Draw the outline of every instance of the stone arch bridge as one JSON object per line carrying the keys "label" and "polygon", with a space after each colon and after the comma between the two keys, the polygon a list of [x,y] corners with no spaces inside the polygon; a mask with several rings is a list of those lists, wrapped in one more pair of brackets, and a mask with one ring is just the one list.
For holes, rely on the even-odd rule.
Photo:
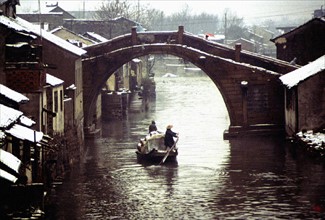
{"label": "stone arch bridge", "polygon": [[124,64],[135,58],[151,54],[170,54],[185,59],[203,70],[210,78],[219,90],[224,100],[230,119],[230,124],[229,128],[225,133],[225,138],[237,135],[251,133],[256,133],[256,131],[283,131],[284,125],[284,96],[282,86],[278,77],[295,69],[295,67],[290,65],[286,62],[246,51],[241,51],[241,46],[237,45],[233,48],[204,39],[198,37],[184,31],[184,27],[180,26],[177,31],[155,32],[145,32],[137,33],[133,27],[131,33],[117,37],[106,42],[86,47],[87,55],[83,60],[84,100],[85,126],[89,125],[92,121],[95,109],[96,99],[107,79]]}

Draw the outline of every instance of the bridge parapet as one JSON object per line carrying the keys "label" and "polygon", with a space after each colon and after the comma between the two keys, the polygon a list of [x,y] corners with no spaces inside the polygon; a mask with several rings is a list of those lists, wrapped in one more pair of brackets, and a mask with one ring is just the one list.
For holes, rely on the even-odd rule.
{"label": "bridge parapet", "polygon": [[287,62],[276,59],[247,51],[241,50],[239,53],[236,49],[226,45],[204,39],[185,31],[183,26],[179,26],[178,31],[171,31],[143,32],[137,33],[135,28],[132,28],[131,33],[117,37],[106,42],[89,46],[84,48],[87,52],[87,56],[94,57],[122,48],[139,45],[162,44],[162,43],[169,44],[180,44],[200,50],[204,52],[225,58],[235,60],[238,62],[246,63],[251,65],[260,67],[282,74],[290,72],[296,69],[297,67],[291,65]]}
{"label": "bridge parapet", "polygon": [[91,57],[102,55],[105,53],[108,53],[118,49],[133,46],[139,45],[154,44],[159,44],[163,43],[168,44],[182,44],[183,40],[184,28],[180,26],[178,31],[174,31],[154,32],[156,31],[148,32],[143,32],[137,33],[136,28],[132,28],[131,33],[117,37],[106,42],[89,46],[84,48],[87,52],[86,56]]}

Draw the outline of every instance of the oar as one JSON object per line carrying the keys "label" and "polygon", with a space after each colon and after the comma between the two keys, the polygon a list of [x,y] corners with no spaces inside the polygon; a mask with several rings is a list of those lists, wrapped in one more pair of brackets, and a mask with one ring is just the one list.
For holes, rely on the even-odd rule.
{"label": "oar", "polygon": [[166,154],[162,160],[159,164],[159,165],[163,164],[169,155],[171,151],[175,148],[177,141],[178,143],[179,138],[178,136],[173,146],[168,150]]}

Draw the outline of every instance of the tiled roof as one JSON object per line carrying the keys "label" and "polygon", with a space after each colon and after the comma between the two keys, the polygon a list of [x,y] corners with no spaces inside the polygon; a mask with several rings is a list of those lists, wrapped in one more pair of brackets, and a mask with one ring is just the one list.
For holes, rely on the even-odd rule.
{"label": "tiled roof", "polygon": [[278,38],[287,36],[298,31],[303,27],[308,25],[314,22],[320,22],[320,23],[325,25],[325,17],[316,17],[318,18],[314,18],[303,24],[294,29],[293,29],[290,31],[281,35],[274,37],[276,38],[271,39],[272,42],[275,42]]}
{"label": "tiled roof", "polygon": [[8,27],[17,31],[19,31],[42,37],[42,38],[47,40],[60,47],[76,55],[80,56],[86,53],[86,51],[78,47],[73,45],[66,41],[44,30],[41,30],[36,26],[29,22],[18,17],[16,19],[10,18],[7,17],[2,15],[1,17],[0,15],[0,24],[2,24]]}

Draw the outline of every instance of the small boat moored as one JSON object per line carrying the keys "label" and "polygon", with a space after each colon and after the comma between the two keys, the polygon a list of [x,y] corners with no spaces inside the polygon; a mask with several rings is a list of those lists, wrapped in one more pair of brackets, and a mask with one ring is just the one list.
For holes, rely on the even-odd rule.
{"label": "small boat moored", "polygon": [[176,146],[176,144],[178,140],[178,137],[173,147],[167,149],[164,143],[164,133],[160,133],[155,131],[150,133],[144,138],[141,138],[137,146],[137,150],[136,152],[138,161],[154,162],[158,162],[162,163],[166,161],[176,161],[176,158],[178,154],[178,150]]}

